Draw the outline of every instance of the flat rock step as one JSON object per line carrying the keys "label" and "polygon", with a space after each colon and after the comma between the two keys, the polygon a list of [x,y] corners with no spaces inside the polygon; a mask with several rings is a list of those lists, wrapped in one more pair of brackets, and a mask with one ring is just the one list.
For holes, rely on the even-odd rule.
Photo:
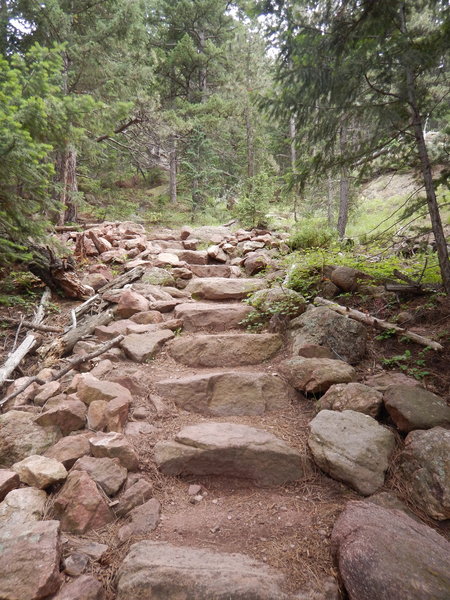
{"label": "flat rock step", "polygon": [[218,334],[204,335],[198,334],[190,336],[177,338],[167,344],[167,350],[174,359],[183,364],[194,367],[221,367],[259,364],[271,358],[281,349],[283,342],[280,334]]}
{"label": "flat rock step", "polygon": [[192,295],[193,299],[221,300],[240,300],[245,298],[251,293],[257,290],[262,289],[266,286],[266,282],[262,279],[255,279],[237,278],[235,279],[214,277],[208,278],[191,279],[185,290]]}
{"label": "flat rock step", "polygon": [[203,265],[189,264],[189,267],[193,274],[195,276],[199,278],[233,278],[240,277],[241,273],[242,273],[240,268],[236,266],[226,265]]}
{"label": "flat rock step", "polygon": [[270,411],[281,410],[287,407],[296,392],[279,377],[256,372],[232,372],[211,373],[176,379],[166,379],[156,383],[156,390],[163,398],[173,401],[179,407],[188,411],[208,415],[219,416],[242,415],[260,415]]}
{"label": "flat rock step", "polygon": [[202,303],[188,303],[178,305],[175,309],[175,319],[183,319],[183,327],[185,331],[198,331],[204,329],[216,331],[222,331],[239,327],[243,327],[240,323],[252,310],[252,308],[244,304],[237,303],[233,304],[224,304]]}
{"label": "flat rock step", "polygon": [[168,598],[188,600],[257,600],[287,600],[287,596],[281,592],[279,585],[283,582],[283,577],[270,567],[243,554],[220,553],[210,549],[175,546],[165,542],[155,542],[146,540],[133,545],[120,567],[118,575],[118,593],[117,600],[140,600],[144,598],[152,598],[159,599]]}
{"label": "flat rock step", "polygon": [[279,485],[300,479],[311,472],[311,463],[307,454],[302,455],[274,435],[266,431],[240,424],[210,422],[186,427],[176,435],[175,439],[158,442],[154,449],[155,460],[158,467],[163,473],[170,475],[192,474],[197,475],[221,475],[253,480],[258,485],[266,486]]}

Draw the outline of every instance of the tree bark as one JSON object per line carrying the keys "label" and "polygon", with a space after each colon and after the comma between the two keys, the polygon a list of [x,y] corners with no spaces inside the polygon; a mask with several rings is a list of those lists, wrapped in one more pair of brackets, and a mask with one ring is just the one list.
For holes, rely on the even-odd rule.
{"label": "tree bark", "polygon": [[67,222],[77,222],[77,195],[78,191],[76,174],[77,154],[75,147],[69,143],[63,150],[58,153],[56,164],[56,182],[59,187],[58,200],[62,206],[60,215],[58,225],[63,225]]}
{"label": "tree bark", "polygon": [[251,109],[248,103],[245,109],[245,119],[246,135],[247,157],[247,174],[249,178],[254,177],[255,173],[255,162],[254,139],[254,135],[251,116]]}
{"label": "tree bark", "polygon": [[327,201],[327,223],[329,228],[333,228],[333,182],[330,176],[328,178]]}
{"label": "tree bark", "polygon": [[170,143],[169,164],[169,187],[170,201],[172,205],[176,204],[177,200],[177,141],[176,136],[171,136],[169,143]]}
{"label": "tree bark", "polygon": [[[446,293],[450,295],[450,266],[449,255],[438,204],[435,192],[430,161],[425,141],[422,118],[418,105],[415,78],[413,71],[406,60],[405,62],[405,74],[407,94],[412,120],[412,125],[422,172],[422,177],[426,193],[426,197],[433,234],[436,242],[436,246],[443,285]],[[401,27],[403,35],[407,35],[406,19],[405,12],[405,3],[402,3],[400,10]]]}
{"label": "tree bark", "polygon": [[[340,240],[344,237],[348,219],[349,197],[349,171],[347,166],[343,164],[341,169],[340,188],[339,210],[338,223],[337,227]],[[345,154],[347,139],[347,132],[346,125],[342,125],[340,132],[340,145],[341,155]]]}

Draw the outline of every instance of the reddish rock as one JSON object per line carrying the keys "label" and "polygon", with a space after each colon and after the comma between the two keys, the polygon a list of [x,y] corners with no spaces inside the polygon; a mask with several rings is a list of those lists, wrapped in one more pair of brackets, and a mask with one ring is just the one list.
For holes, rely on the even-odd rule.
{"label": "reddish rock", "polygon": [[234,328],[243,327],[240,323],[248,314],[252,312],[252,308],[244,304],[222,304],[202,303],[198,302],[181,304],[177,306],[174,313],[176,318],[180,318],[183,322],[183,326],[186,331],[198,331],[204,329],[208,329],[214,331],[223,331]]}
{"label": "reddish rock", "polygon": [[115,398],[108,403],[105,410],[105,419],[107,431],[114,432],[122,432],[127,422],[130,404],[128,400],[124,398]]}
{"label": "reddish rock", "polygon": [[148,300],[140,294],[130,289],[126,289],[121,293],[116,310],[116,314],[122,319],[126,319],[139,312],[147,311],[149,308]]}
{"label": "reddish rock", "polygon": [[136,362],[145,362],[153,358],[160,350],[165,343],[165,342],[174,337],[174,333],[169,330],[162,329],[162,330],[150,333],[138,334],[133,334],[127,335],[121,343],[121,347],[128,358]]}
{"label": "reddish rock", "polygon": [[79,430],[84,428],[86,421],[86,405],[82,402],[78,400],[66,400],[55,407],[50,409],[38,416],[35,420],[36,423],[43,426],[59,426],[63,435],[66,435],[73,431]]}
{"label": "reddish rock", "polygon": [[100,434],[90,438],[90,446],[91,452],[94,457],[99,457],[118,458],[120,463],[127,469],[132,471],[137,470],[139,462],[136,453],[124,435],[119,433],[111,432],[112,433]]}
{"label": "reddish rock", "polygon": [[163,322],[163,316],[159,311],[151,310],[137,313],[130,317],[130,320],[138,324],[154,324]]}
{"label": "reddish rock", "polygon": [[108,402],[101,400],[93,401],[89,406],[87,416],[87,424],[88,428],[94,431],[103,431],[106,427],[106,411],[108,404]]}
{"label": "reddish rock", "polygon": [[[13,399],[9,401],[3,406],[3,410],[10,410],[18,406],[29,404],[33,400],[35,396],[39,391],[41,386],[35,382],[32,382],[26,389]],[[6,390],[6,396],[14,393],[23,385],[29,380],[29,377],[21,377],[10,384]]]}
{"label": "reddish rock", "polygon": [[56,592],[61,584],[61,577],[59,571],[61,552],[58,521],[45,521],[33,522],[29,521],[0,528],[0,599],[5,600],[41,600]]}
{"label": "reddish rock", "polygon": [[2,502],[6,495],[11,491],[19,487],[20,483],[19,475],[14,471],[4,469],[0,469],[0,502]]}
{"label": "reddish rock", "polygon": [[54,510],[61,522],[61,530],[76,534],[82,534],[89,530],[99,528],[114,520],[114,516],[110,509],[104,497],[99,491],[95,482],[89,476],[85,471],[71,471],[54,504]]}
{"label": "reddish rock", "polygon": [[84,434],[77,435],[62,438],[45,452],[45,456],[56,459],[64,465],[66,469],[70,469],[76,461],[76,460],[85,455],[89,454],[90,450],[88,435]]}
{"label": "reddish rock", "polygon": [[52,600],[104,600],[105,596],[104,590],[99,581],[90,575],[83,575],[63,585],[58,594]]}
{"label": "reddish rock", "polygon": [[30,456],[13,465],[13,469],[18,473],[21,482],[39,489],[44,489],[54,484],[65,480],[67,476],[67,471],[63,464],[55,459],[46,457],[39,455]]}
{"label": "reddish rock", "polygon": [[412,519],[400,510],[384,508],[371,503],[361,502],[348,502],[344,511],[335,523],[332,536],[332,550],[337,560],[340,573],[350,600],[445,600],[449,598],[450,580],[450,543],[429,527]]}
{"label": "reddish rock", "polygon": [[49,382],[45,384],[40,387],[38,392],[34,398],[34,404],[41,406],[45,404],[48,399],[58,394],[61,388],[61,383],[58,381],[52,381],[54,382]]}
{"label": "reddish rock", "polygon": [[88,405],[92,402],[96,400],[110,401],[114,398],[119,397],[124,398],[131,402],[131,393],[125,388],[116,383],[97,379],[88,373],[84,373],[78,381],[77,390],[77,394],[81,401]]}
{"label": "reddish rock", "polygon": [[121,466],[118,459],[102,458],[97,458],[85,456],[79,459],[74,465],[72,470],[85,471],[105,492],[109,496],[115,495],[123,485],[127,477],[127,469]]}

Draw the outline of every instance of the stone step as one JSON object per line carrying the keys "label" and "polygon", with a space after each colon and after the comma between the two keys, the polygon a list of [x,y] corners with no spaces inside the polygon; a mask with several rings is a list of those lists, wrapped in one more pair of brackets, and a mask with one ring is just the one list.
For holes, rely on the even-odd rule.
{"label": "stone step", "polygon": [[257,372],[242,372],[231,371],[220,373],[211,373],[181,378],[163,380],[156,382],[156,390],[165,399],[173,401],[178,407],[188,411],[208,415],[219,416],[242,415],[259,415],[272,411],[281,410],[287,407],[295,395],[295,391],[279,377]]}
{"label": "stone step", "polygon": [[226,265],[221,264],[221,265],[216,264],[212,265],[202,265],[190,264],[189,267],[192,272],[194,276],[201,278],[210,278],[214,277],[225,278],[233,278],[240,277],[242,272],[240,268],[236,266]]}
{"label": "stone step", "polygon": [[211,422],[186,427],[177,434],[174,440],[159,441],[155,446],[154,453],[157,466],[164,473],[170,475],[190,474],[197,475],[218,475],[249,479],[262,486],[275,486],[298,480],[311,473],[311,461],[307,454],[302,454],[269,432],[242,424]]}
{"label": "stone step", "polygon": [[278,334],[197,334],[191,336],[179,337],[168,343],[166,347],[170,355],[179,362],[188,366],[197,367],[221,367],[259,364],[273,357],[281,348],[283,344],[282,337]]}
{"label": "stone step", "polygon": [[169,543],[144,540],[132,546],[119,569],[118,578],[118,593],[117,600],[139,600],[143,598],[176,598],[188,600],[250,600],[287,600],[287,596],[281,590],[284,577],[272,568],[243,554],[229,554],[206,548],[176,546]]}
{"label": "stone step", "polygon": [[216,331],[223,331],[236,328],[241,327],[240,323],[253,309],[247,305],[238,303],[227,304],[199,303],[187,303],[178,305],[175,309],[175,319],[183,319],[183,330],[190,332],[200,331],[204,329]]}
{"label": "stone step", "polygon": [[247,297],[250,293],[266,287],[266,282],[262,279],[237,278],[235,279],[215,277],[197,278],[191,280],[185,289],[185,291],[191,294],[194,299],[221,300],[241,300]]}

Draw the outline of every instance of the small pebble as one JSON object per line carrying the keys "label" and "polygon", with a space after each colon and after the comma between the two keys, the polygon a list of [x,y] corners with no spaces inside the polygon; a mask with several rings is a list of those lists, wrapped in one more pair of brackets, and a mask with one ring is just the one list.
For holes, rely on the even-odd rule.
{"label": "small pebble", "polygon": [[66,558],[64,561],[64,569],[67,574],[75,577],[81,575],[85,570],[89,562],[88,556],[78,553],[74,553]]}

